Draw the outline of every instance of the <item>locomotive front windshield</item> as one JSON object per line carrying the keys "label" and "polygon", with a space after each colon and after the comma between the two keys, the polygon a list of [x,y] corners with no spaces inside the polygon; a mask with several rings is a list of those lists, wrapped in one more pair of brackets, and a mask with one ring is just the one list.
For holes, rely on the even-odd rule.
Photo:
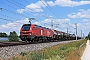
{"label": "locomotive front windshield", "polygon": [[30,24],[26,24],[22,26],[22,30],[30,30]]}

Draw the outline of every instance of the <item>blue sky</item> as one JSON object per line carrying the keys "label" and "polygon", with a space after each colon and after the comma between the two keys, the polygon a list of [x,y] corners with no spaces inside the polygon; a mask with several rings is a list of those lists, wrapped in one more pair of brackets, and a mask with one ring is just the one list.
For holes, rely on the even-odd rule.
{"label": "blue sky", "polygon": [[53,27],[54,29],[62,31],[67,32],[67,27],[69,32],[69,33],[73,33],[77,32],[75,30],[75,25],[77,22],[78,32],[78,36],[81,36],[81,30],[82,32],[85,36],[90,32],[90,26],[89,28],[90,24],[90,1],[78,0],[0,0],[0,32],[7,32],[5,33],[9,34],[9,32],[14,31],[16,31],[19,36],[19,31],[21,26],[26,23],[30,23],[28,22],[28,18],[34,18],[36,19],[31,22],[34,24],[35,24],[43,26],[50,28],[51,28],[51,20],[53,20],[53,25],[54,25]]}

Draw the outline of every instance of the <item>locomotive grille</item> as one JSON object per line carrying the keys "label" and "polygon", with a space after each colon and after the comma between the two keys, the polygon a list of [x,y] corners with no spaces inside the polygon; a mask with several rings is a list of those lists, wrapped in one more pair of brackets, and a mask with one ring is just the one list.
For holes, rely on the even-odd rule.
{"label": "locomotive grille", "polygon": [[31,32],[23,32],[23,34],[29,34]]}
{"label": "locomotive grille", "polygon": [[30,32],[22,32],[19,34],[30,34]]}

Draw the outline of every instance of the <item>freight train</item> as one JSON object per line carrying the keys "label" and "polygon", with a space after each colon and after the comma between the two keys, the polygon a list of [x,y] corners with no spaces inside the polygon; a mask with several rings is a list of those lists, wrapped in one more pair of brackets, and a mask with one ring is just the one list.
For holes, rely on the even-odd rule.
{"label": "freight train", "polygon": [[[35,42],[44,41],[53,41],[58,40],[56,41],[69,40],[75,40],[75,36],[76,38],[75,34],[70,34],[60,31],[56,31],[58,30],[51,29],[37,25],[33,24],[25,24],[21,27],[20,32],[20,39],[23,41],[33,42],[37,41]],[[80,37],[77,38],[80,39]]]}

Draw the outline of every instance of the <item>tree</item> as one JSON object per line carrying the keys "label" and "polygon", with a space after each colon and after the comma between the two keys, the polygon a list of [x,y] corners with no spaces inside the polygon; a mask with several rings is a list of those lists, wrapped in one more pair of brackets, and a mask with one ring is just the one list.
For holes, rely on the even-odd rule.
{"label": "tree", "polygon": [[0,37],[7,37],[7,34],[5,33],[0,32]]}
{"label": "tree", "polygon": [[86,39],[89,39],[90,41],[90,31],[87,37],[86,35]]}
{"label": "tree", "polygon": [[89,31],[88,38],[90,41],[90,33]]}
{"label": "tree", "polygon": [[19,41],[19,39],[17,38],[19,38],[16,32],[14,31],[12,32],[10,32],[10,34],[8,38],[9,38],[9,41]]}

